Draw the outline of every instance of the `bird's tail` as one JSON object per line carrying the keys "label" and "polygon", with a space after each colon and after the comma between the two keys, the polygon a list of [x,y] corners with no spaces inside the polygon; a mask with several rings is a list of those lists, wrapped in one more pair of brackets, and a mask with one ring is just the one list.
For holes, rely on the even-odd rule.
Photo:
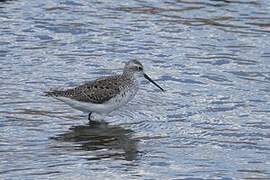
{"label": "bird's tail", "polygon": [[62,91],[56,90],[52,91],[48,91],[44,92],[44,95],[47,96],[56,97],[60,95],[61,93],[62,95]]}

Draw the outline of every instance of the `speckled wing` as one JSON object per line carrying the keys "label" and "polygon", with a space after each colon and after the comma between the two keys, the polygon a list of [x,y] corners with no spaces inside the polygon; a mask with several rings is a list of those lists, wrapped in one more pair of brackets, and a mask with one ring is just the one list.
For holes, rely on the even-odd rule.
{"label": "speckled wing", "polygon": [[117,95],[120,91],[120,87],[121,85],[119,79],[122,76],[111,76],[107,77],[101,78],[95,80],[79,86],[75,88],[66,90],[64,91],[57,91],[59,90],[48,92],[46,94],[47,96],[60,97],[65,97],[73,99],[79,101],[100,104],[104,103]]}

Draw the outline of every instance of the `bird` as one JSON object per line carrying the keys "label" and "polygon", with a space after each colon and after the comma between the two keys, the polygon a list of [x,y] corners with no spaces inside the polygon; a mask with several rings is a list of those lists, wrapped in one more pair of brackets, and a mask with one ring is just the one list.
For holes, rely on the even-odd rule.
{"label": "bird", "polygon": [[88,119],[90,123],[93,119],[94,115],[102,120],[108,114],[126,104],[133,99],[139,89],[140,82],[139,80],[142,76],[149,81],[157,87],[163,92],[166,91],[155,82],[144,72],[144,67],[138,60],[134,59],[127,62],[126,61],[122,74],[101,77],[96,79],[92,81],[87,82],[74,88],[70,88],[65,90],[54,90],[45,92],[45,96],[49,96],[61,101],[75,109],[79,110],[83,112],[88,113]]}

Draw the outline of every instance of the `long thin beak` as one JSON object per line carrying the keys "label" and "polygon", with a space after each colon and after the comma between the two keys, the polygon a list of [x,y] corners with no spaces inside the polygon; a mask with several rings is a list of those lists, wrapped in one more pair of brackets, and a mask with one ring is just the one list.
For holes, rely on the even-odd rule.
{"label": "long thin beak", "polygon": [[165,90],[162,88],[156,83],[146,74],[144,72],[144,77],[156,86],[164,92]]}

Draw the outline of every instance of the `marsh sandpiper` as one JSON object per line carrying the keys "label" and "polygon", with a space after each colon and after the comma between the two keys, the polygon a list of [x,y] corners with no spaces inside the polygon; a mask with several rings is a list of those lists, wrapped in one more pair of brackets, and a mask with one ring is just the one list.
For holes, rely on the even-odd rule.
{"label": "marsh sandpiper", "polygon": [[162,88],[149,77],[144,71],[143,65],[139,61],[135,60],[131,60],[126,63],[122,74],[110,76],[102,77],[71,89],[63,90],[57,90],[46,92],[46,96],[50,96],[62,101],[70,106],[75,109],[85,112],[89,113],[88,116],[90,122],[92,113],[99,115],[99,118],[103,119],[105,115],[106,115],[124,105],[133,99],[139,88],[139,83],[138,78],[143,77],[147,79],[161,90],[164,91],[164,89]]}

